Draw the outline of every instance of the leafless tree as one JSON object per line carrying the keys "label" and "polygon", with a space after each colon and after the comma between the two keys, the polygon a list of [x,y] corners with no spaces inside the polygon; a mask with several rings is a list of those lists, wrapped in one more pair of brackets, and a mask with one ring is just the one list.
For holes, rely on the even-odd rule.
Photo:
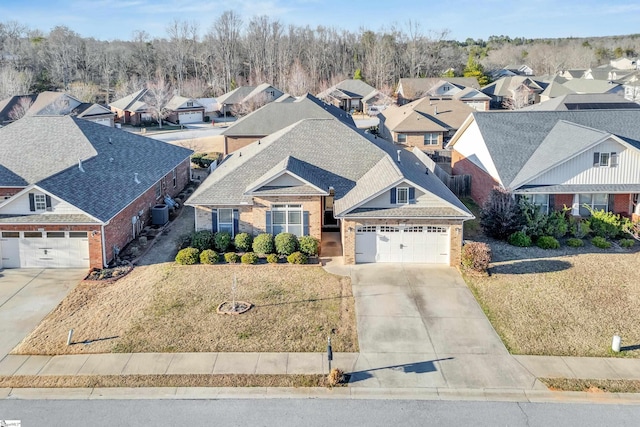
{"label": "leafless tree", "polygon": [[242,117],[256,110],[265,105],[269,102],[267,95],[264,93],[260,93],[232,107],[231,112],[235,117]]}
{"label": "leafless tree", "polygon": [[241,54],[240,50],[241,46],[240,32],[242,25],[242,20],[234,11],[225,11],[214,23],[209,31],[208,36],[212,44],[214,55],[212,59],[220,61],[221,69],[224,77],[225,91],[230,90],[232,81],[240,70]]}
{"label": "leafless tree", "polygon": [[87,102],[91,103],[96,102],[96,98],[100,92],[100,88],[94,83],[75,82],[70,84],[67,93],[77,99],[83,102]]}
{"label": "leafless tree", "polygon": [[33,102],[31,97],[27,96],[22,96],[17,102],[9,113],[9,117],[13,120],[18,120],[26,115],[30,108]]}
{"label": "leafless tree", "polygon": [[144,101],[148,108],[149,113],[158,124],[160,129],[162,126],[162,122],[170,113],[166,106],[173,96],[173,90],[164,76],[158,73],[155,79],[147,83],[147,91],[144,97]]}
{"label": "leafless tree", "polygon": [[9,65],[7,65],[0,67],[0,100],[10,96],[21,95],[29,93],[29,88],[31,87],[33,79],[33,74],[28,70],[18,71]]}

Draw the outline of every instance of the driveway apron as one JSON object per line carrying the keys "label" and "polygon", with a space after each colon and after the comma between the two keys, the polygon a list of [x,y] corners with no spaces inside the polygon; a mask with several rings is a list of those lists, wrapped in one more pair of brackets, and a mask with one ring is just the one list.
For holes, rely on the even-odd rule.
{"label": "driveway apron", "polygon": [[354,265],[350,269],[355,300],[360,354],[351,381],[351,386],[374,387],[441,387],[464,388],[532,388],[536,379],[511,357],[457,270],[449,267],[412,264],[399,265],[385,264]]}
{"label": "driveway apron", "polygon": [[[87,269],[5,269],[0,271],[0,338],[0,360],[1,360],[53,310],[62,300],[87,274]],[[66,337],[60,337],[62,341]]]}

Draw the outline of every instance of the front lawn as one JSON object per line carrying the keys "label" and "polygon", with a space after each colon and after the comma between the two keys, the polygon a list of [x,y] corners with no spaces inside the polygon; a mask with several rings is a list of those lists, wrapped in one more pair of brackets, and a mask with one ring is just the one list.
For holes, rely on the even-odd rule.
{"label": "front lawn", "polygon": [[465,279],[507,347],[513,354],[587,356],[614,356],[610,349],[613,335],[618,334],[622,337],[623,351],[618,355],[630,357],[640,357],[640,281],[638,280],[639,252],[620,249],[601,250],[591,247],[578,249],[566,247],[558,250],[543,250],[535,247],[519,248],[503,242],[490,241],[494,257],[489,277],[466,275]]}
{"label": "front lawn", "polygon": [[[322,352],[326,350],[327,335],[331,335],[334,352],[358,352],[354,305],[349,278],[329,274],[319,267],[282,265],[238,266],[214,265],[177,266],[173,262],[136,267],[128,276],[112,284],[81,283],[12,353],[17,354],[61,354],[123,352]],[[232,298],[231,291],[234,273],[237,278],[237,299],[253,303],[254,307],[243,315],[220,315],[215,312],[219,304]],[[67,332],[74,328],[73,345],[66,346]]]}

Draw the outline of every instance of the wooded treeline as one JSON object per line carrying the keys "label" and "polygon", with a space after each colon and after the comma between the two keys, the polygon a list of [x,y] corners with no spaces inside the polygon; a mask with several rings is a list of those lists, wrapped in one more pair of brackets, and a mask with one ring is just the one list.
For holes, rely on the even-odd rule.
{"label": "wooded treeline", "polygon": [[639,35],[614,38],[531,40],[492,35],[488,41],[468,39],[464,42],[447,40],[448,32],[427,31],[416,21],[378,31],[362,29],[357,32],[321,26],[315,28],[283,24],[278,20],[263,16],[244,19],[233,11],[225,11],[208,28],[202,29],[190,22],[175,20],[167,27],[165,37],[153,38],[143,31],[133,31],[130,40],[103,41],[81,36],[68,27],[58,26],[46,33],[39,29],[31,29],[18,22],[0,22],[0,97],[51,90],[66,90],[81,100],[106,102],[137,90],[148,81],[159,78],[166,79],[183,96],[198,97],[219,95],[239,85],[267,82],[293,95],[300,95],[306,92],[317,93],[346,78],[351,78],[358,68],[367,83],[390,94],[400,77],[439,76],[449,70],[461,76],[470,54],[487,70],[512,64],[529,64],[539,76],[570,68],[586,68],[607,62],[610,58],[636,55],[640,50]]}

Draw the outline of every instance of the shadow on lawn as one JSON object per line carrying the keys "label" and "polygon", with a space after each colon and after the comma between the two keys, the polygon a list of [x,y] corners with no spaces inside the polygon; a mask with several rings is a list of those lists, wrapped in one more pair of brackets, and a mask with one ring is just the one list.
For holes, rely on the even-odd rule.
{"label": "shadow on lawn", "polygon": [[337,300],[347,298],[355,298],[352,296],[337,296],[339,297],[316,298],[311,298],[306,300],[290,301],[277,303],[267,304],[260,304],[262,305],[254,304],[255,308],[264,307],[280,306],[284,305],[314,302],[330,300]]}
{"label": "shadow on lawn", "polygon": [[353,383],[374,377],[371,372],[375,371],[388,370],[401,371],[404,373],[415,373],[419,374],[438,371],[435,365],[435,362],[455,359],[452,357],[446,358],[406,364],[388,366],[359,371],[346,374],[348,383]]}
{"label": "shadow on lawn", "polygon": [[511,262],[507,264],[494,265],[490,270],[491,274],[530,274],[554,272],[566,270],[572,267],[572,263],[566,261],[547,259],[540,259],[536,260],[528,260]]}
{"label": "shadow on lawn", "polygon": [[621,352],[628,351],[640,350],[640,344],[635,344],[637,345],[624,346],[620,348],[620,350]]}
{"label": "shadow on lawn", "polygon": [[83,344],[90,344],[96,342],[110,340],[119,338],[119,336],[114,336],[110,337],[106,337],[93,339],[89,339],[82,341],[74,342],[70,343],[70,345]]}

